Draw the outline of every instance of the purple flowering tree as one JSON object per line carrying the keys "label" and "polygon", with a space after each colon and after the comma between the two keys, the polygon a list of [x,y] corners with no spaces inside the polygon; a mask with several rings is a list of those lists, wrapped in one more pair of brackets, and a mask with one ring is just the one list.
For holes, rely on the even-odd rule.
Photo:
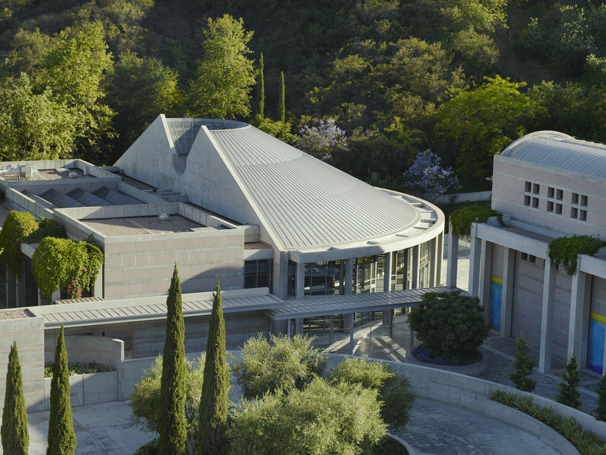
{"label": "purple flowering tree", "polygon": [[344,131],[339,128],[335,123],[334,119],[329,119],[325,122],[321,121],[318,127],[314,127],[304,126],[300,131],[300,135],[297,140],[295,145],[300,149],[317,158],[326,161],[332,157],[332,152],[336,149],[340,149],[347,150],[347,139]]}
{"label": "purple flowering tree", "polygon": [[432,203],[440,195],[459,189],[460,185],[457,178],[454,174],[453,168],[441,168],[441,158],[429,150],[417,154],[414,164],[402,175],[406,181],[404,187],[408,193],[426,200]]}

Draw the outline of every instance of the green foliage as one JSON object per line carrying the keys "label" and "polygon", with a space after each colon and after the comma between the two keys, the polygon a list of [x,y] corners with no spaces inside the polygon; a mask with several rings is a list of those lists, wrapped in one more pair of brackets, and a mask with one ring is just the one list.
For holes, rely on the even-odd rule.
{"label": "green foliage", "polygon": [[160,452],[158,452],[159,442],[159,438],[157,437],[146,443],[140,447],[135,451],[133,455],[156,455]]}
{"label": "green foliage", "polygon": [[477,205],[472,205],[470,206],[466,206],[460,209],[456,210],[450,214],[450,224],[452,227],[454,233],[465,237],[469,237],[471,233],[471,227],[473,223],[486,223],[489,218],[496,216],[501,226],[505,226],[502,213],[485,206]]}
{"label": "green foliage", "polygon": [[462,295],[460,290],[450,292],[434,292],[423,295],[423,302],[411,310],[407,319],[410,328],[415,331],[416,336],[431,350],[458,360],[465,360],[476,355],[477,349],[486,339],[490,330],[490,325],[485,322],[484,309],[480,303],[479,298]]}
{"label": "green foliage", "polygon": [[293,144],[297,140],[297,136],[291,133],[291,123],[283,123],[279,121],[274,121],[268,118],[264,118],[258,115],[256,118],[251,121],[251,125],[254,126],[268,134],[281,140],[289,144]]}
{"label": "green foliage", "polygon": [[[142,431],[156,433],[159,427],[158,414],[160,404],[161,382],[163,367],[162,356],[160,355],[155,360],[151,367],[145,370],[142,378],[134,387],[129,403],[131,410],[130,425],[139,427]],[[188,445],[193,441],[198,431],[199,417],[198,413],[203,381],[205,354],[192,361],[185,359],[185,417],[187,425]]]}
{"label": "green foliage", "polygon": [[284,72],[281,72],[281,76],[279,90],[278,114],[278,118],[281,123],[286,123],[285,97],[285,89],[284,76]]}
{"label": "green foliage", "polygon": [[602,375],[602,376],[597,386],[596,391],[598,395],[598,403],[597,407],[595,411],[595,416],[597,420],[606,421],[606,375]]}
{"label": "green foliage", "polygon": [[531,392],[535,389],[537,381],[529,377],[537,363],[536,359],[529,357],[529,348],[523,336],[516,339],[517,353],[513,363],[515,372],[509,374],[509,378],[514,384],[515,388],[527,392]]}
{"label": "green foliage", "polygon": [[249,93],[255,82],[255,75],[256,71],[253,66],[253,61],[247,58],[246,54],[251,53],[247,46],[252,37],[253,33],[244,31],[242,19],[235,20],[227,14],[217,19],[208,19],[208,28],[204,29],[205,40],[202,44],[204,48],[204,54],[197,71],[197,78],[191,83],[189,104],[192,111],[196,117],[224,119],[232,119],[238,116],[247,116],[250,112]]}
{"label": "green foliage", "polygon": [[59,287],[66,288],[73,280],[82,288],[89,290],[94,285],[98,273],[103,262],[103,254],[98,247],[87,242],[77,242],[67,239],[49,238],[42,239],[32,258],[32,271],[38,287],[43,297],[50,302],[52,295]]}
{"label": "green foliage", "polygon": [[413,390],[409,379],[405,376],[394,373],[390,365],[380,362],[372,362],[359,358],[347,358],[332,369],[327,378],[330,383],[360,384],[365,389],[372,389],[378,391],[378,399],[384,403],[381,412],[381,418],[394,430],[403,429],[410,420],[410,415],[416,395]]}
{"label": "green foliage", "polygon": [[199,455],[219,455],[228,453],[227,428],[228,396],[229,386],[229,371],[226,361],[225,334],[225,324],[223,316],[220,285],[218,282],[214,299],[207,341],[203,384],[199,412],[200,419],[199,430],[198,451]]}
{"label": "green foliage", "polygon": [[259,64],[257,83],[256,92],[256,116],[263,120],[264,117],[265,95],[264,72],[263,53],[261,53]]}
{"label": "green foliage", "polygon": [[70,399],[70,389],[68,365],[68,361],[64,339],[64,329],[62,324],[58,337],[55,354],[53,377],[51,382],[50,401],[50,410],[47,455],[74,455],[76,446],[76,439],[73,427],[72,413]]}
{"label": "green foliage", "polygon": [[20,366],[16,340],[10,350],[7,371],[4,404],[0,431],[3,453],[7,454],[22,455],[28,455],[29,439],[29,435],[27,423],[27,415],[23,391],[21,364]]}
{"label": "green foliage", "polygon": [[554,429],[571,442],[582,455],[594,455],[603,454],[606,441],[593,432],[585,429],[571,417],[566,419],[561,416],[551,407],[543,408],[533,405],[533,396],[523,396],[497,388],[490,393],[489,398],[492,400],[519,410],[544,423]]}
{"label": "green foliage", "polygon": [[567,273],[571,274],[575,274],[577,270],[578,254],[593,256],[602,248],[606,246],[606,242],[591,236],[585,235],[574,235],[570,237],[562,237],[552,240],[548,247],[548,255],[549,259],[556,267],[563,266]]}
{"label": "green foliage", "polygon": [[21,244],[33,233],[38,229],[38,224],[32,214],[28,212],[24,212],[10,211],[0,231],[0,257],[5,264],[16,274],[18,274],[21,255]]}
{"label": "green foliage", "polygon": [[176,262],[166,304],[167,308],[166,331],[164,346],[162,375],[160,395],[160,403],[158,409],[158,432],[160,436],[159,447],[159,453],[168,455],[175,454],[181,454],[185,449],[187,434],[185,415],[185,403],[186,399],[185,384],[185,377],[186,373],[185,360],[184,334],[185,330],[182,307],[181,289]]}
{"label": "green foliage", "polygon": [[242,348],[241,361],[230,355],[230,366],[237,383],[241,387],[243,397],[249,399],[258,398],[267,393],[273,393],[279,390],[283,390],[287,393],[294,389],[301,389],[315,378],[322,376],[327,364],[327,357],[319,352],[317,348],[312,347],[313,338],[309,338],[302,335],[296,335],[292,337],[270,335],[270,341],[260,333],[257,337],[248,339]]}
{"label": "green foliage", "polygon": [[581,372],[578,366],[578,361],[574,352],[565,365],[565,370],[558,385],[558,394],[555,400],[560,403],[579,410],[581,406],[580,396],[581,396],[577,389],[580,384],[580,378]]}
{"label": "green foliage", "polygon": [[377,400],[377,391],[373,389],[365,389],[359,384],[339,383],[333,387],[320,378],[315,378],[301,390],[293,389],[287,394],[280,390],[274,393],[269,393],[257,400],[241,400],[233,417],[228,434],[231,445],[231,454],[236,455],[253,453],[261,455],[286,455],[303,453],[332,455],[366,453],[385,435],[386,427],[380,416],[380,404]]}
{"label": "green foliage", "polygon": [[[113,366],[106,365],[95,362],[97,361],[93,361],[87,364],[83,364],[79,362],[73,363],[68,364],[69,376],[87,374],[91,374],[103,372],[110,372],[115,370]],[[50,362],[45,366],[44,371],[44,378],[52,378],[55,366],[55,362]]]}

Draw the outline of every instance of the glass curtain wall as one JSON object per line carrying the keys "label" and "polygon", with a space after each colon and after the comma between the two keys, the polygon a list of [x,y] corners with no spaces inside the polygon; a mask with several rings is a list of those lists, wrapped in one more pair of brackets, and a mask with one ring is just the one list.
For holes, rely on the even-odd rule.
{"label": "glass curtain wall", "polygon": [[272,261],[270,258],[269,260],[245,261],[245,272],[244,285],[245,289],[253,288],[266,287],[270,288],[270,294],[272,291]]}
{"label": "glass curtain wall", "polygon": [[304,296],[310,295],[314,296],[321,295],[336,295],[343,294],[343,278],[344,274],[342,261],[331,261],[327,262],[305,263],[305,281]]}

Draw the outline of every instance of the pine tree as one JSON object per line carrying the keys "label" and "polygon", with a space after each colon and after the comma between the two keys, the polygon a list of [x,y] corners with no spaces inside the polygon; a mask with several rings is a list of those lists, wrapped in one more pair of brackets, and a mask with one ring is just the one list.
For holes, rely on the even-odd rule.
{"label": "pine tree", "polygon": [[285,73],[281,72],[281,79],[279,91],[279,96],[278,117],[278,121],[285,123],[285,91],[284,74]]}
{"label": "pine tree", "polygon": [[16,340],[10,350],[9,356],[8,369],[6,379],[6,384],[4,406],[2,416],[2,423],[0,431],[2,442],[3,454],[28,455],[29,436],[25,403],[22,386],[22,376]]}
{"label": "pine tree", "polygon": [[227,425],[228,396],[229,384],[229,374],[226,362],[225,335],[225,327],[221,299],[221,292],[220,285],[218,282],[214,300],[207,342],[204,375],[199,412],[200,416],[199,435],[199,455],[222,455],[228,452],[226,433]]}
{"label": "pine tree", "polygon": [[185,380],[186,371],[185,366],[184,335],[185,329],[182,308],[182,299],[180,283],[176,263],[167,300],[167,312],[166,331],[163,356],[160,403],[158,410],[159,434],[159,455],[169,455],[180,454],[184,453],[187,436],[187,426],[185,416],[185,403],[186,399]]}
{"label": "pine tree", "polygon": [[517,353],[513,363],[515,369],[514,373],[509,374],[509,378],[514,384],[515,388],[527,392],[531,392],[535,389],[537,381],[529,377],[533,369],[536,365],[536,359],[529,357],[529,349],[524,337],[519,337],[516,342],[517,348]]}
{"label": "pine tree", "polygon": [[257,91],[256,96],[257,106],[256,104],[257,115],[264,119],[264,103],[265,99],[264,88],[264,67],[263,54],[261,53],[259,64],[259,72],[257,82]]}
{"label": "pine tree", "polygon": [[570,357],[565,366],[565,370],[562,376],[562,380],[558,386],[558,395],[555,400],[560,403],[579,410],[581,406],[580,396],[581,396],[577,389],[580,384],[580,377],[581,373],[579,369],[576,354],[573,352],[572,356]]}
{"label": "pine tree", "polygon": [[53,371],[53,377],[51,382],[50,401],[50,412],[47,455],[74,455],[76,446],[76,440],[74,431],[70,398],[70,390],[68,360],[64,340],[64,328],[62,324],[57,343]]}
{"label": "pine tree", "polygon": [[597,420],[606,421],[606,375],[603,375],[600,380],[596,389],[596,393],[598,394],[598,405],[595,414]]}

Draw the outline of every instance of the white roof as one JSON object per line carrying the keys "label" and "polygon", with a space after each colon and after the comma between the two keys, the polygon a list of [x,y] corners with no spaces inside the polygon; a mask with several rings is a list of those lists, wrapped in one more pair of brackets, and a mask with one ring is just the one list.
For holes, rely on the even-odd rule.
{"label": "white roof", "polygon": [[401,198],[395,198],[253,127],[208,131],[223,153],[249,200],[268,229],[286,249],[327,246],[373,239],[400,232],[414,225],[420,216],[410,204]]}
{"label": "white roof", "polygon": [[500,155],[503,156],[574,172],[601,178],[606,178],[606,145],[584,141],[565,134],[553,131],[539,131],[522,137],[508,146]]}

